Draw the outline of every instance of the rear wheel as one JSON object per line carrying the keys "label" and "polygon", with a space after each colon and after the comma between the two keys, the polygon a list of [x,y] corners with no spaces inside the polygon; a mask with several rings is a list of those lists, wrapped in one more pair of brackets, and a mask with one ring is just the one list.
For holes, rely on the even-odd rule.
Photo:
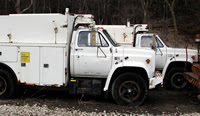
{"label": "rear wheel", "polygon": [[15,82],[11,75],[12,74],[8,74],[10,73],[2,69],[0,69],[0,99],[6,99],[10,98],[14,96],[17,89],[16,83]]}
{"label": "rear wheel", "polygon": [[7,83],[5,79],[1,76],[0,77],[0,96],[4,94],[6,92],[7,88]]}
{"label": "rear wheel", "polygon": [[145,82],[142,77],[137,74],[131,73],[126,73],[121,75],[114,81],[114,82],[112,86],[112,94],[113,98],[117,104],[122,105],[134,106],[141,105],[143,102],[147,94],[147,87]]}

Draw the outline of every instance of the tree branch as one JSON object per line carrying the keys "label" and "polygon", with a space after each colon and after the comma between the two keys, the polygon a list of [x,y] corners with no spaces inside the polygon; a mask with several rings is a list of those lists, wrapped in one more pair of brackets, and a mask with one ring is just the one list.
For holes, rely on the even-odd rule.
{"label": "tree branch", "polygon": [[20,9],[20,0],[15,0],[17,1],[14,1],[16,12],[17,14],[21,14],[22,13]]}
{"label": "tree branch", "polygon": [[28,10],[30,9],[33,4],[33,0],[31,0],[31,2],[29,6],[22,11],[22,13],[23,13]]}
{"label": "tree branch", "polygon": [[168,0],[165,0],[165,1],[168,5],[169,6],[171,7],[171,5]]}

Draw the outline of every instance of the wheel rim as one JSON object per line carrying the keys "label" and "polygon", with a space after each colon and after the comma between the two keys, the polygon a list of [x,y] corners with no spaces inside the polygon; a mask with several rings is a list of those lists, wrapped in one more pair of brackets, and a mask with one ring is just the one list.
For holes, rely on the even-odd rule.
{"label": "wheel rim", "polygon": [[127,102],[132,102],[137,99],[140,95],[141,91],[139,86],[136,82],[132,81],[126,81],[122,83],[119,88],[119,96],[124,100]]}
{"label": "wheel rim", "polygon": [[171,79],[171,83],[173,87],[180,89],[185,87],[187,85],[187,81],[184,77],[183,73],[174,73],[176,74],[172,75]]}
{"label": "wheel rim", "polygon": [[7,88],[7,84],[5,79],[1,76],[0,77],[0,95],[4,94]]}

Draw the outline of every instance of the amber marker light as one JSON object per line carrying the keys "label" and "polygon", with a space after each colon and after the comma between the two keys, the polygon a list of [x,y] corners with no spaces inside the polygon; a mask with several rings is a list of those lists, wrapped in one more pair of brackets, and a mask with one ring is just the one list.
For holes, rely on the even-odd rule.
{"label": "amber marker light", "polygon": [[200,42],[200,34],[196,34],[195,38],[195,42]]}
{"label": "amber marker light", "polygon": [[148,59],[146,61],[148,65],[150,62],[150,60]]}
{"label": "amber marker light", "polygon": [[196,34],[195,38],[198,39],[200,39],[200,34]]}
{"label": "amber marker light", "polygon": [[97,27],[97,29],[105,29],[102,27]]}
{"label": "amber marker light", "polygon": [[190,57],[194,60],[195,60],[195,56]]}

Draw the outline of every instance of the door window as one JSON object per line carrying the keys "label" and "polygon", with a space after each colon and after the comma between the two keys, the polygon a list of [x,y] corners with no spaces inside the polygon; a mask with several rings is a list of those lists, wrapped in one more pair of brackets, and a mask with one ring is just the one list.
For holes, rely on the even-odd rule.
{"label": "door window", "polygon": [[[151,47],[151,46],[153,43],[153,36],[142,36],[141,39],[141,47]],[[164,47],[160,40],[156,37],[156,46],[160,48],[163,47]]]}
{"label": "door window", "polygon": [[152,37],[150,36],[142,36],[141,41],[141,47],[150,47],[153,41],[152,42]]}
{"label": "door window", "polygon": [[79,33],[78,44],[79,47],[108,47],[108,43],[107,42],[101,34],[94,31],[90,32],[91,31],[83,31]]}

